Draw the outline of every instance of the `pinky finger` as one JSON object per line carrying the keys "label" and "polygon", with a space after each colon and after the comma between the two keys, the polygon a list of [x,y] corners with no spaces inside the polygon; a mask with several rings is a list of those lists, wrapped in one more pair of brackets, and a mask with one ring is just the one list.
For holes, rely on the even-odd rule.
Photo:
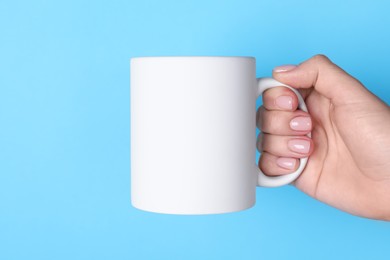
{"label": "pinky finger", "polygon": [[299,165],[299,160],[295,158],[283,157],[279,157],[269,153],[265,152],[263,152],[259,160],[259,166],[262,171],[267,175],[272,176],[285,175],[293,172],[296,171]]}

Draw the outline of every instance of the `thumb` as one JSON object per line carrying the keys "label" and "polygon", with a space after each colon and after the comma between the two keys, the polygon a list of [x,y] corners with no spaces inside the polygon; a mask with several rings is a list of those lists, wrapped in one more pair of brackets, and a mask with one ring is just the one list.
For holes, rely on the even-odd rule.
{"label": "thumb", "polygon": [[351,76],[323,55],[317,55],[296,66],[291,65],[276,67],[273,71],[273,76],[276,80],[296,88],[309,88],[314,87],[315,90],[332,101],[336,105],[353,103],[366,100],[367,94],[372,95],[360,82]]}

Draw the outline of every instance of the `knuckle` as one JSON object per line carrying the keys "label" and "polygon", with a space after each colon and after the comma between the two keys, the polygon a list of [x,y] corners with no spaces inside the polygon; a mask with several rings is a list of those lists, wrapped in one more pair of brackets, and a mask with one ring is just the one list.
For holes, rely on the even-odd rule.
{"label": "knuckle", "polygon": [[259,108],[256,113],[256,121],[257,127],[261,130],[262,130],[263,122],[264,115],[263,117],[264,111],[265,111],[263,106],[259,107]]}
{"label": "knuckle", "polygon": [[278,127],[278,118],[275,112],[271,111],[268,111],[265,116],[264,119],[265,120],[263,126],[268,130],[266,131],[270,133],[274,133],[277,131]]}
{"label": "knuckle", "polygon": [[260,158],[259,163],[260,164],[258,164],[261,169],[265,172],[269,172],[270,168],[272,168],[272,163],[267,153],[263,153]]}
{"label": "knuckle", "polygon": [[322,54],[318,54],[314,56],[313,55],[312,60],[318,63],[329,63],[330,61],[330,60],[326,55]]}
{"label": "knuckle", "polygon": [[265,91],[262,97],[263,99],[263,104],[266,106],[270,106],[268,105],[273,104],[273,96],[272,96],[270,91],[268,90],[266,91]]}
{"label": "knuckle", "polygon": [[260,133],[257,138],[257,145],[256,145],[259,152],[262,152],[263,150],[263,135],[264,134]]}

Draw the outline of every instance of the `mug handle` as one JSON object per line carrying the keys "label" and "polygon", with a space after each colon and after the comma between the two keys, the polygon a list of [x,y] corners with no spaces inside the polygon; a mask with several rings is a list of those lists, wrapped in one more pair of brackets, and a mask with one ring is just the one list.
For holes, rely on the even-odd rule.
{"label": "mug handle", "polygon": [[[285,175],[278,176],[272,177],[266,176],[256,164],[256,168],[258,172],[258,180],[257,185],[264,187],[276,187],[285,185],[291,183],[299,177],[306,165],[308,160],[308,157],[300,159],[300,164],[298,168],[295,172]],[[307,107],[300,93],[295,89],[272,78],[257,78],[257,97],[263,94],[265,90],[276,87],[281,86],[288,88],[294,92],[298,99],[298,108],[303,111],[308,112]],[[306,136],[311,137],[311,132]]]}

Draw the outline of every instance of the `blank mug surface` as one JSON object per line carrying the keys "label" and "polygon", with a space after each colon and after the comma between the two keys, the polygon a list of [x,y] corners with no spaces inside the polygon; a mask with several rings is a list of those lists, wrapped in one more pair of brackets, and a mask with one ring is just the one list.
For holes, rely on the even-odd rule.
{"label": "blank mug surface", "polygon": [[242,210],[251,207],[255,202],[255,193],[257,181],[257,175],[255,159],[256,149],[256,127],[255,116],[256,110],[257,88],[254,58],[246,57],[146,57],[131,59],[131,200],[134,207],[147,211],[176,214],[200,214],[223,213]]}

